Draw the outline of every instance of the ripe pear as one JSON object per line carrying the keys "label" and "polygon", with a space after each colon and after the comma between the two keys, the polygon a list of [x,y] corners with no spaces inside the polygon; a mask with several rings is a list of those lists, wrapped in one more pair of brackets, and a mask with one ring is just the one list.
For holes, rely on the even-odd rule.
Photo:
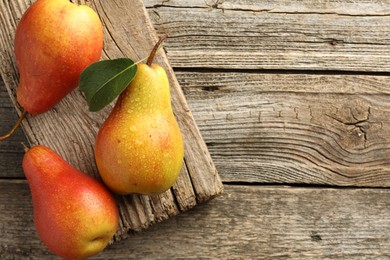
{"label": "ripe pear", "polygon": [[31,191],[34,210],[34,220],[36,229],[44,244],[55,254],[66,259],[82,259],[97,254],[104,249],[117,230],[119,218],[117,205],[110,192],[102,184],[92,177],[88,176],[74,168],[52,150],[42,145],[32,147],[27,151],[23,159],[23,169]]}
{"label": "ripe pear", "polygon": [[16,60],[20,75],[20,81],[17,90],[17,100],[24,109],[31,114],[38,114],[49,110],[71,91],[77,87],[80,74],[88,65],[100,59],[103,46],[103,34],[101,21],[96,13],[87,6],[74,4],[67,0],[36,0],[23,15],[17,27],[14,42],[14,48]]}
{"label": "ripe pear", "polygon": [[111,113],[99,130],[96,140],[95,149],[95,157],[100,175],[107,186],[113,191],[120,194],[126,194],[135,193],[149,195],[159,194],[169,189],[174,183],[177,178],[183,162],[184,147],[181,132],[172,110],[169,84],[166,72],[162,67],[156,64],[138,64],[138,68],[135,78],[119,97]]}

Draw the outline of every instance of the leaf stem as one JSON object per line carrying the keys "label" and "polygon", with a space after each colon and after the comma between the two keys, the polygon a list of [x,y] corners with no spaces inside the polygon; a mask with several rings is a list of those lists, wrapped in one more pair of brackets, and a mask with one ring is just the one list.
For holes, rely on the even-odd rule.
{"label": "leaf stem", "polygon": [[158,41],[155,45],[149,56],[149,57],[146,63],[149,66],[151,66],[153,62],[153,60],[156,54],[159,49],[159,48],[163,42],[168,36],[167,35],[163,35],[162,37],[161,35]]}
{"label": "leaf stem", "polygon": [[25,110],[24,109],[20,117],[12,129],[6,134],[2,136],[0,136],[0,142],[5,140],[9,138],[17,129],[21,124],[23,120],[26,116],[28,112]]}
{"label": "leaf stem", "polygon": [[133,63],[130,67],[134,66],[148,59],[148,57],[145,57],[135,62],[134,61],[134,65]]}

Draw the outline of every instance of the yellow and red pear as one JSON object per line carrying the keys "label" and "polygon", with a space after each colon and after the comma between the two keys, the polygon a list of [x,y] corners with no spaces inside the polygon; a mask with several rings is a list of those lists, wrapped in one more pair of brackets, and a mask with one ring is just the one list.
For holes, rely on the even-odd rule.
{"label": "yellow and red pear", "polygon": [[89,6],[73,4],[68,0],[36,0],[23,15],[16,29],[14,44],[16,60],[20,75],[20,80],[17,92],[17,100],[24,109],[31,114],[43,113],[51,108],[70,92],[77,87],[80,74],[88,65],[100,59],[103,45],[103,34],[101,21],[96,13]]}
{"label": "yellow and red pear", "polygon": [[34,223],[39,236],[46,246],[55,254],[66,259],[82,259],[97,254],[103,250],[116,232],[118,225],[119,217],[117,205],[110,192],[97,180],[79,171],[70,165],[54,151],[42,145],[32,147],[27,151],[23,159],[23,169],[31,191],[34,210]]}
{"label": "yellow and red pear", "polygon": [[100,175],[107,186],[113,191],[120,194],[138,193],[150,195],[159,194],[169,189],[174,183],[178,176],[183,162],[184,146],[182,136],[177,122],[172,110],[169,84],[166,72],[162,67],[156,64],[150,64],[157,47],[155,47],[147,64],[139,64],[135,78],[119,97],[112,112],[99,130],[95,146],[95,157]]}

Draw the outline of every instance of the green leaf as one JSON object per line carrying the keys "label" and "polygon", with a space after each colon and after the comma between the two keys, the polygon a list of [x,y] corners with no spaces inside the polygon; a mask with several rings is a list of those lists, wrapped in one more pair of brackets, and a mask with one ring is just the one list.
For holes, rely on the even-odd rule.
{"label": "green leaf", "polygon": [[137,71],[137,66],[131,59],[125,58],[118,58],[120,59],[98,61],[92,64],[84,70],[80,76],[79,83],[79,87],[82,92],[84,92],[89,108],[89,110],[94,112],[100,110],[113,101],[130,83],[134,77]]}

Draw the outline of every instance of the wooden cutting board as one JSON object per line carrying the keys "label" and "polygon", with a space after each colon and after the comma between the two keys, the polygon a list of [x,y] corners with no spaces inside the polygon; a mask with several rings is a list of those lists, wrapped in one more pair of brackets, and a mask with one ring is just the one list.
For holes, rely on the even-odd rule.
{"label": "wooden cutting board", "polygon": [[[120,226],[115,236],[114,240],[120,240],[126,237],[129,230],[142,230],[157,222],[167,219],[191,208],[214,197],[223,192],[223,186],[206,146],[197,127],[186,100],[164,52],[160,49],[155,61],[165,68],[169,77],[171,89],[172,102],[174,113],[178,120],[185,142],[185,154],[184,163],[178,179],[174,186],[168,191],[158,196],[146,196],[138,195],[116,196],[120,211]],[[89,112],[84,98],[80,91],[76,89],[51,110],[43,114],[35,116],[27,116],[23,123],[23,128],[31,145],[42,144],[52,148],[71,164],[77,168],[95,177],[99,178],[93,155],[93,149],[96,135],[100,126],[111,111],[113,104],[97,113]],[[157,41],[157,36],[146,11],[142,0],[126,0],[94,1],[79,0],[71,2],[90,5],[99,15],[104,27],[104,49],[102,59],[112,59],[122,57],[128,57],[136,61],[148,56],[153,46]],[[13,51],[13,42],[16,26],[22,15],[32,1],[20,0],[0,1],[0,65],[1,75],[17,111],[21,115],[21,109],[17,104],[15,95],[18,82],[18,74]]]}

